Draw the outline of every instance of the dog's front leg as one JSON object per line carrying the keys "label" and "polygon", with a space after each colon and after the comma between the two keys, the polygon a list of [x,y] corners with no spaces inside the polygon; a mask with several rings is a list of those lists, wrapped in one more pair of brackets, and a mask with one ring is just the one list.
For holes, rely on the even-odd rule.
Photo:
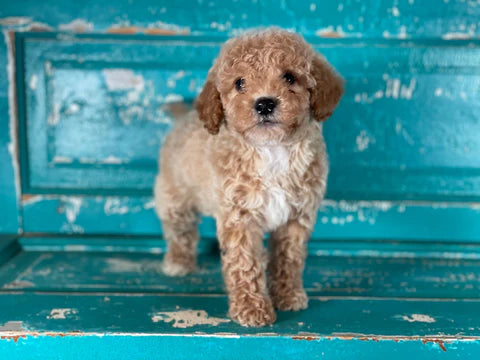
{"label": "dog's front leg", "polygon": [[232,319],[244,326],[262,326],[273,323],[277,317],[269,297],[266,282],[266,252],[263,246],[263,234],[259,227],[245,220],[245,214],[242,219],[241,224],[231,220],[227,217],[219,222],[218,232],[222,254],[222,265],[224,278],[229,297],[229,314]]}
{"label": "dog's front leg", "polygon": [[305,263],[306,253],[306,245],[311,233],[311,228],[302,224],[297,220],[290,220],[289,222],[275,231],[271,234],[270,245],[271,249],[269,265],[270,288],[270,292],[274,306],[280,310],[296,310],[306,309],[308,305],[308,298],[303,287],[302,277]]}

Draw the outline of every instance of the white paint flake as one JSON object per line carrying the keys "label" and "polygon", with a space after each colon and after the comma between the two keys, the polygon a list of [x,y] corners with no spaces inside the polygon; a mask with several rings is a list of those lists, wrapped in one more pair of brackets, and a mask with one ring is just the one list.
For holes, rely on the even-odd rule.
{"label": "white paint flake", "polygon": [[170,88],[175,88],[176,84],[177,81],[185,77],[186,74],[185,71],[181,70],[170,76],[167,80],[167,86]]}
{"label": "white paint flake", "polygon": [[112,215],[121,215],[125,214],[129,212],[129,207],[125,205],[122,205],[120,200],[121,199],[117,198],[108,197],[105,202],[104,206],[104,210],[105,214],[109,216]]}
{"label": "white paint flake", "polygon": [[94,29],[94,24],[83,19],[76,19],[66,24],[59,24],[59,31],[77,32],[75,33],[92,32]]}
{"label": "white paint flake", "polygon": [[442,96],[443,93],[443,89],[441,88],[436,88],[434,92],[435,96],[439,97]]}
{"label": "white paint flake", "polygon": [[115,258],[110,258],[105,260],[108,265],[108,270],[106,271],[113,273],[118,273],[131,272],[140,273],[142,270],[142,263],[140,262],[135,262],[130,260]]}
{"label": "white paint flake", "polygon": [[222,323],[227,323],[231,321],[230,319],[219,318],[215,317],[209,317],[207,312],[203,310],[182,310],[184,311],[162,312],[157,312],[151,316],[152,322],[156,323],[161,321],[167,323],[171,323],[173,322],[172,326],[176,328],[187,328],[200,325],[206,325],[217,326]]}
{"label": "white paint flake", "polygon": [[375,139],[369,137],[366,131],[364,130],[362,130],[358,136],[356,138],[357,149],[359,152],[363,152],[364,151],[369,147],[370,143],[375,143]]}
{"label": "white paint flake", "polygon": [[78,313],[79,312],[75,309],[69,308],[54,308],[56,309],[52,309],[50,313],[47,317],[47,319],[62,320],[67,318],[67,316],[73,315]]}
{"label": "white paint flake", "polygon": [[56,103],[54,103],[53,106],[53,108],[47,119],[47,123],[51,126],[55,126],[59,123],[60,117],[60,105]]}
{"label": "white paint flake", "polygon": [[392,6],[391,12],[392,10],[392,14],[395,18],[396,17],[400,16],[400,12],[398,8],[395,5],[393,8]]}
{"label": "white paint flake", "polygon": [[72,115],[78,113],[80,110],[80,105],[76,103],[71,103],[67,108],[65,111],[65,114],[68,115]]}
{"label": "white paint flake", "polygon": [[403,98],[409,100],[412,98],[413,91],[415,90],[416,86],[416,79],[412,78],[408,86],[403,84],[401,86],[400,94],[400,98]]}
{"label": "white paint flake", "polygon": [[127,162],[129,161],[127,161],[122,159],[111,155],[101,160],[100,163],[105,164],[121,164]]}
{"label": "white paint flake", "polygon": [[80,210],[83,201],[81,197],[69,197],[66,203],[66,210],[65,208],[67,220],[71,223],[75,222]]}
{"label": "white paint flake", "polygon": [[65,156],[61,156],[56,155],[53,159],[53,162],[57,164],[69,164],[73,163],[73,158]]}
{"label": "white paint flake", "polygon": [[30,79],[29,84],[30,89],[32,90],[36,90],[37,88],[38,80],[38,76],[35,74],[33,74]]}
{"label": "white paint flake", "polygon": [[28,24],[32,21],[31,17],[12,16],[10,17],[1,18],[0,21],[0,25],[5,26],[24,26]]}
{"label": "white paint flake", "polygon": [[10,155],[14,174],[15,190],[17,201],[19,201],[21,192],[20,187],[20,173],[18,161],[18,155],[17,151],[18,147],[17,140],[17,119],[15,90],[14,86],[15,82],[15,65],[13,54],[13,47],[12,45],[13,37],[9,31],[3,31],[7,52],[7,65],[6,69],[8,76],[8,104],[9,126],[9,133],[10,143],[7,144],[7,148]]}
{"label": "white paint flake", "polygon": [[346,34],[344,32],[341,26],[337,26],[335,29],[333,26],[328,26],[328,27],[320,29],[315,32],[315,35],[322,37],[345,37]]}
{"label": "white paint flake", "polygon": [[155,206],[155,199],[153,198],[148,201],[144,203],[143,208],[147,210],[149,209],[153,209]]}
{"label": "white paint flake", "polygon": [[472,38],[473,33],[455,32],[450,32],[442,35],[442,39],[445,40],[463,40]]}
{"label": "white paint flake", "polygon": [[315,3],[311,3],[310,6],[310,11],[313,12],[316,10],[316,4]]}
{"label": "white paint flake", "polygon": [[431,323],[435,323],[436,321],[434,318],[428,315],[420,314],[412,314],[409,316],[406,315],[402,316],[403,321],[404,320],[410,322],[416,322]]}
{"label": "white paint flake", "polygon": [[0,326],[0,332],[21,331],[25,330],[23,327],[23,322],[21,321],[9,321]]}
{"label": "white paint flake", "polygon": [[169,94],[165,96],[164,100],[165,104],[172,103],[183,102],[184,99],[183,96],[176,94]]}
{"label": "white paint flake", "polygon": [[102,72],[104,76],[107,88],[110,91],[117,91],[135,89],[139,91],[143,90],[145,85],[143,76],[139,75],[135,75],[133,71],[129,69],[104,69]]}

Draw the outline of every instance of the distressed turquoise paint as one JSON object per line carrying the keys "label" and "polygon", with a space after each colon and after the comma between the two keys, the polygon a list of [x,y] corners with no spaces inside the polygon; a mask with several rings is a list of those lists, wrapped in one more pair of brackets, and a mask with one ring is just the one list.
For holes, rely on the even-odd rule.
{"label": "distressed turquoise paint", "polygon": [[[474,203],[437,203],[361,201],[363,202],[326,200],[320,209],[312,237],[312,241],[319,239],[379,239],[475,242],[480,239],[480,207]],[[24,228],[26,233],[103,234],[112,234],[161,235],[161,225],[154,212],[152,197],[114,197],[38,195],[23,201]],[[212,218],[203,218],[199,226],[202,237],[211,238],[216,237],[215,223]]]}
{"label": "distressed turquoise paint", "polygon": [[12,340],[0,346],[0,356],[5,356],[12,360],[23,359],[41,360],[48,356],[58,356],[66,360],[77,359],[81,356],[104,360],[112,359],[112,355],[119,360],[152,359],[192,359],[192,353],[198,359],[209,359],[216,358],[236,360],[253,359],[296,359],[300,358],[334,360],[341,358],[363,359],[404,359],[406,354],[413,354],[417,357],[425,360],[469,358],[474,359],[480,356],[478,340],[470,341],[453,340],[441,344],[447,348],[446,352],[441,349],[439,344],[432,340],[424,344],[421,339],[405,340],[387,339],[382,341],[357,339],[322,338],[308,341],[295,339],[285,336],[247,336],[238,338],[226,336],[204,337],[200,335],[195,337],[183,336],[157,336],[139,335],[128,337],[118,334],[105,335],[91,334],[81,336],[69,335],[63,337],[53,334],[49,336],[19,338],[16,343]]}
{"label": "distressed turquoise paint", "polygon": [[[265,329],[245,328],[224,320],[227,307],[226,298],[222,296],[207,297],[191,296],[178,297],[160,296],[122,296],[111,294],[96,296],[36,295],[26,294],[19,299],[13,295],[0,295],[0,302],[12,310],[7,315],[4,311],[0,316],[0,324],[22,319],[21,324],[16,323],[17,330],[5,335],[0,343],[0,354],[11,358],[12,353],[35,358],[37,351],[44,357],[50,355],[48,351],[67,359],[82,354],[101,358],[107,353],[119,358],[126,352],[129,358],[191,358],[193,353],[201,354],[202,358],[223,357],[230,359],[259,358],[297,358],[301,357],[318,358],[324,357],[335,359],[347,357],[358,359],[389,357],[395,359],[403,358],[408,351],[414,351],[420,358],[466,358],[479,355],[477,301],[434,301],[362,300],[314,298],[310,302],[310,310],[297,313],[280,313],[277,324]],[[205,309],[207,318],[216,318],[221,321],[216,325],[195,325],[185,328],[175,327],[162,312],[187,311]],[[54,319],[51,315],[53,309],[70,309],[65,313],[65,319]],[[413,314],[423,314],[430,322],[410,321]]]}
{"label": "distressed turquoise paint", "polygon": [[[19,180],[15,171],[18,166],[18,159],[16,155],[17,151],[14,140],[11,135],[15,133],[11,127],[15,125],[10,123],[9,87],[8,60],[7,37],[4,33],[0,45],[0,205],[0,233],[6,233],[15,234],[20,232],[20,223],[18,198],[19,184],[15,183]],[[14,65],[10,64],[12,70]]]}
{"label": "distressed turquoise paint", "polygon": [[[74,39],[35,34],[18,36],[17,46],[23,49],[18,66],[26,69],[24,83],[26,96],[20,107],[26,107],[22,137],[26,143],[23,155],[24,191],[31,193],[65,192],[70,193],[120,194],[150,193],[157,168],[158,148],[171,126],[172,118],[166,105],[172,101],[191,103],[201,88],[207,71],[217,53],[221,43],[213,37],[164,37],[123,42],[84,36]],[[479,157],[480,145],[476,134],[480,133],[479,78],[469,70],[479,67],[480,50],[476,41],[410,41],[320,40],[312,38],[310,42],[332,62],[346,79],[347,91],[338,109],[325,126],[325,135],[331,163],[328,197],[334,199],[373,199],[478,200],[480,195]],[[454,142],[445,133],[455,134]],[[19,87],[19,95],[25,90]]]}
{"label": "distressed turquoise paint", "polygon": [[40,3],[34,0],[24,0],[20,9],[15,3],[5,3],[0,10],[0,16],[28,16],[32,18],[22,21],[25,28],[34,21],[55,30],[71,31],[72,26],[66,26],[76,19],[82,19],[86,24],[82,27],[76,27],[87,32],[103,32],[113,28],[136,26],[140,32],[145,29],[166,29],[194,34],[217,33],[226,33],[230,34],[253,27],[275,25],[295,30],[310,35],[316,34],[326,36],[333,32],[336,36],[379,38],[431,38],[474,37],[480,34],[477,20],[480,15],[480,9],[477,3],[473,1],[451,0],[447,2],[431,0],[422,2],[405,0],[378,1],[374,0],[360,1],[353,0],[337,1],[300,1],[288,0],[280,2],[273,0],[256,1],[246,0],[225,3],[221,0],[204,1],[186,0],[179,4],[166,0],[155,1],[143,0],[132,2],[128,0],[118,0],[113,4],[76,2],[67,4],[60,0],[47,0]]}
{"label": "distressed turquoise paint", "polygon": [[[197,271],[191,275],[179,278],[164,276],[162,269],[163,242],[145,239],[138,244],[128,241],[122,248],[123,239],[88,239],[25,238],[20,241],[23,251],[19,253],[4,266],[0,275],[0,289],[5,291],[46,292],[111,292],[185,294],[224,294],[219,255],[213,251],[215,244],[210,241],[202,241]],[[349,243],[337,244],[324,242],[310,247],[304,278],[304,286],[311,296],[351,296],[397,298],[435,298],[451,299],[454,293],[456,299],[480,299],[480,250],[478,245],[468,247],[456,245],[446,245],[426,243],[406,244],[386,243]],[[150,249],[145,249],[145,244],[151,245]]]}
{"label": "distressed turquoise paint", "polygon": [[[31,0],[1,4],[0,15],[2,30],[17,30],[17,68],[17,86],[22,176],[24,229],[29,238],[0,237],[0,309],[0,354],[0,358],[121,358],[221,358],[356,358],[404,359],[407,353],[426,358],[480,358],[478,315],[480,214],[479,132],[479,4],[472,1],[427,2],[397,1],[242,1],[232,2],[187,0],[177,5],[169,1],[121,0],[112,4]],[[226,37],[250,27],[273,24],[299,31],[347,77],[347,92],[337,112],[325,128],[332,166],[328,201],[322,206],[310,245],[304,283],[311,297],[309,310],[296,313],[280,313],[277,324],[263,329],[247,329],[226,321],[227,303],[220,274],[213,221],[206,218],[201,225],[200,271],[181,279],[166,278],[160,270],[164,243],[150,196],[157,151],[172,118],[164,104],[180,97],[188,104],[198,92],[210,63]],[[8,150],[10,145],[6,44],[1,42],[0,57],[0,234],[21,231],[14,172],[15,158]],[[176,328],[158,312],[201,310],[222,321],[218,324]],[[134,83],[125,88],[108,85],[102,69],[131,69]],[[152,30],[164,29],[190,36],[146,36]],[[53,309],[65,309],[65,319],[54,319]],[[133,36],[113,35],[106,31],[137,32]],[[51,33],[22,33],[37,28]],[[386,200],[382,202],[361,202],[366,199]],[[45,233],[65,235],[55,238]]]}

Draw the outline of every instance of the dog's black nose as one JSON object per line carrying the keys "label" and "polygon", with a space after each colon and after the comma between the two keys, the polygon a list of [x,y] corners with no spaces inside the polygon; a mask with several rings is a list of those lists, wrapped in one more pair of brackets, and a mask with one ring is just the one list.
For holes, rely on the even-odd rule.
{"label": "dog's black nose", "polygon": [[257,100],[255,104],[255,110],[256,110],[258,114],[265,116],[271,114],[274,110],[277,104],[274,98],[262,97]]}

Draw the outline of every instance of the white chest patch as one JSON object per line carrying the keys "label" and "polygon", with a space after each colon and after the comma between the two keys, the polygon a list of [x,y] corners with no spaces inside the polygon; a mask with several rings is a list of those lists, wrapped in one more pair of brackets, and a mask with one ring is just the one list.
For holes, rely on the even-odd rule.
{"label": "white chest patch", "polygon": [[265,227],[268,232],[276,229],[281,225],[287,222],[290,214],[290,207],[287,201],[287,197],[285,191],[279,184],[279,178],[288,176],[290,157],[288,150],[282,146],[262,147],[259,152],[262,159],[262,166],[261,171],[265,186],[265,203],[264,214],[266,222]]}
{"label": "white chest patch", "polygon": [[289,168],[290,155],[287,149],[283,146],[264,146],[266,147],[261,147],[258,151],[262,160],[262,167],[263,175],[267,176],[276,175],[287,172]]}

